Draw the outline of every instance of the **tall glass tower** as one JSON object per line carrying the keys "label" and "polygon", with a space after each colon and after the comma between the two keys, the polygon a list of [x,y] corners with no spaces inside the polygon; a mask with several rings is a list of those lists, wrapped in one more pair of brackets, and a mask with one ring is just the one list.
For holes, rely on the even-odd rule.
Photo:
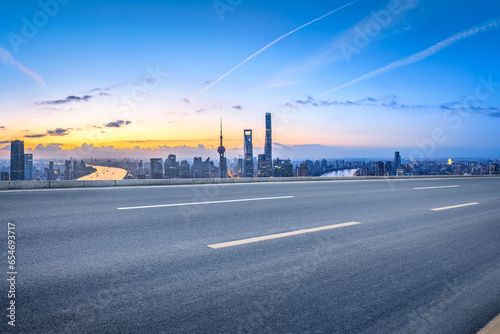
{"label": "tall glass tower", "polygon": [[397,175],[397,169],[399,169],[401,164],[401,159],[400,152],[398,151],[395,152],[394,161],[394,165],[392,166],[393,170],[393,175]]}
{"label": "tall glass tower", "polygon": [[15,140],[11,142],[11,159],[10,164],[10,180],[14,181],[19,180],[24,180],[25,169],[24,164],[24,141]]}
{"label": "tall glass tower", "polygon": [[33,180],[33,154],[24,154],[24,180]]}
{"label": "tall glass tower", "polygon": [[244,172],[243,170],[244,177],[252,177],[254,176],[253,165],[253,152],[252,135],[252,131],[251,129],[248,129],[244,130]]}
{"label": "tall glass tower", "polygon": [[266,113],[265,118],[266,127],[266,131],[265,148],[264,153],[266,157],[267,166],[266,175],[268,177],[272,176],[272,170],[273,166],[272,159],[272,136],[271,117],[271,113]]}

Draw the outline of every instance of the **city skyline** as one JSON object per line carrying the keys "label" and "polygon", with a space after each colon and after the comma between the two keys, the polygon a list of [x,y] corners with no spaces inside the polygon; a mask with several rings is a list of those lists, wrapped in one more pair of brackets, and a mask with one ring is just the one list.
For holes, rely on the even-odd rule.
{"label": "city skyline", "polygon": [[111,1],[102,1],[92,7],[74,1],[46,1],[21,4],[9,3],[1,16],[3,24],[0,31],[0,86],[2,117],[0,121],[0,159],[9,159],[11,139],[25,141],[25,151],[35,159],[100,158],[148,158],[175,154],[179,157],[205,156],[216,160],[219,143],[218,119],[223,116],[225,153],[228,158],[237,158],[243,153],[242,130],[253,129],[254,158],[265,151],[266,138],[261,116],[267,113],[273,114],[273,157],[297,159],[390,157],[396,149],[404,156],[417,158],[458,157],[497,158],[500,154],[498,126],[500,121],[500,75],[497,64],[498,54],[490,46],[500,42],[500,5],[496,3],[471,4],[465,1],[435,3],[429,0],[395,1],[339,1],[315,4],[293,3],[241,2],[236,5],[214,6],[215,2],[203,3],[145,1],[139,6],[130,1],[122,1],[119,11]]}

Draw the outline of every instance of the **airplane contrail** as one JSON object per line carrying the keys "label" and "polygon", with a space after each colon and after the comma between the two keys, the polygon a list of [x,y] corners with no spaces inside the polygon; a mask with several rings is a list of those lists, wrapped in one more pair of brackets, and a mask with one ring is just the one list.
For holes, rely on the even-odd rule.
{"label": "airplane contrail", "polygon": [[425,59],[461,40],[475,35],[484,32],[495,29],[500,27],[500,16],[494,19],[481,24],[458,33],[422,51],[378,69],[332,89],[324,92],[317,96],[320,97],[346,87],[354,84],[377,76],[386,73],[395,69],[415,63]]}
{"label": "airplane contrail", "polygon": [[195,97],[213,86],[237,69],[255,57],[268,49],[281,40],[309,25],[326,17],[355,3],[360,0],[354,0],[336,9],[331,11],[326,14],[315,19],[287,33],[276,39],[265,46],[247,58],[239,64],[220,77],[212,83],[185,100],[187,102],[188,102]]}
{"label": "airplane contrail", "polygon": [[12,66],[16,68],[39,83],[39,84],[44,86],[45,84],[44,80],[38,74],[27,68],[17,61],[8,50],[5,49],[0,47],[0,61],[1,61],[7,65]]}

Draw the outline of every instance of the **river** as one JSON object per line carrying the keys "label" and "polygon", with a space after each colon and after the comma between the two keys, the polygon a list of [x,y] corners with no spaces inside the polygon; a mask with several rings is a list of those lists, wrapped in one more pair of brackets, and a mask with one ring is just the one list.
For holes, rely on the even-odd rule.
{"label": "river", "polygon": [[110,167],[103,166],[87,165],[97,169],[97,171],[93,173],[80,178],[77,180],[117,180],[122,179],[126,176],[127,172],[125,169]]}

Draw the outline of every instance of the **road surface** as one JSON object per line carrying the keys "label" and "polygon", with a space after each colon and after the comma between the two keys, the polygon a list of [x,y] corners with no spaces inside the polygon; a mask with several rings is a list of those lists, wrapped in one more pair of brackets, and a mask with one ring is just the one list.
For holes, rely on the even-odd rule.
{"label": "road surface", "polygon": [[0,191],[0,208],[3,230],[0,240],[4,272],[7,276],[7,223],[15,224],[16,242],[16,328],[7,325],[8,281],[2,280],[2,321],[0,332],[37,333],[442,333],[475,333],[500,313],[500,178],[433,179],[301,182],[82,189]]}

